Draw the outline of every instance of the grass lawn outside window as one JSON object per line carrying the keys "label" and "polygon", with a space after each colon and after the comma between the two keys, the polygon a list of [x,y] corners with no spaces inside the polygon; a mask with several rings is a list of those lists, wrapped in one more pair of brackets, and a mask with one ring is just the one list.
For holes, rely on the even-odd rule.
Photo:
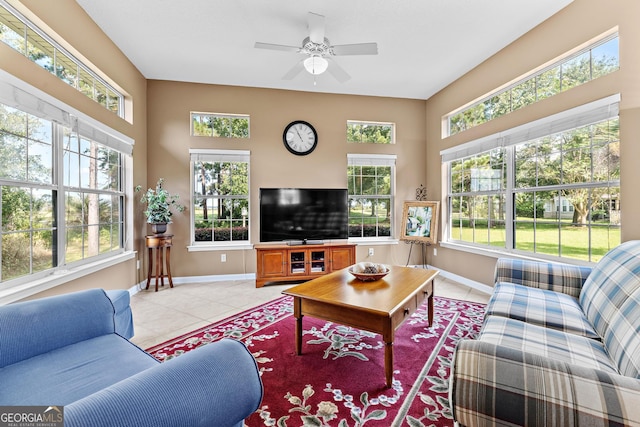
{"label": "grass lawn outside window", "polygon": [[[620,244],[621,240],[619,226],[612,226],[607,222],[592,223],[590,227],[573,225],[570,219],[565,220],[533,223],[530,218],[517,217],[515,227],[514,248],[518,251],[556,257],[558,256],[585,261],[597,262],[612,248]],[[452,241],[468,242],[500,248],[506,248],[506,233],[504,223],[496,221],[488,228],[486,220],[470,221],[466,219],[452,218],[451,237]],[[588,253],[591,246],[591,254]]]}

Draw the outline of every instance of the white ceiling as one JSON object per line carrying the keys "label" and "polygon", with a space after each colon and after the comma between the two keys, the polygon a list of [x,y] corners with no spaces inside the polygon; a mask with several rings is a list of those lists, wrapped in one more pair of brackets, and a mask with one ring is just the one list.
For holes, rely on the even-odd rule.
{"label": "white ceiling", "polygon": [[[572,0],[191,0],[76,0],[140,71],[148,79],[180,81],[333,93],[369,95],[418,99],[427,99],[504,47],[570,3]],[[253,48],[256,41],[277,44],[299,46],[307,34],[307,15],[310,11],[326,16],[326,36],[333,45],[370,42],[378,42],[378,56],[342,56],[333,58],[352,78],[339,84],[328,72],[318,76],[315,87],[312,75],[302,71],[293,81],[281,79],[303,56],[299,54]]]}

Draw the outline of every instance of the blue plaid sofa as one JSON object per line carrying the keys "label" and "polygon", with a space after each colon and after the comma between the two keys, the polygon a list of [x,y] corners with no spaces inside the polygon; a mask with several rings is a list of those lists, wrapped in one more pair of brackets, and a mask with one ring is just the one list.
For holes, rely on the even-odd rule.
{"label": "blue plaid sofa", "polygon": [[494,291],[487,305],[483,326],[476,340],[459,340],[453,357],[450,381],[450,404],[455,423],[465,426],[640,426],[640,241],[629,241],[608,252],[593,268],[513,259],[499,259],[496,268]]}

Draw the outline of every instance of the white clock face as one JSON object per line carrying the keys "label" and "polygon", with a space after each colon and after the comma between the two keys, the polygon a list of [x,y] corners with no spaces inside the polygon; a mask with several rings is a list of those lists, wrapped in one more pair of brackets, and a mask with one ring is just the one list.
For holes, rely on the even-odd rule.
{"label": "white clock face", "polygon": [[317,143],[317,134],[312,126],[306,122],[296,121],[289,124],[285,130],[284,137],[284,143],[288,150],[294,154],[301,155],[308,154],[314,150]]}

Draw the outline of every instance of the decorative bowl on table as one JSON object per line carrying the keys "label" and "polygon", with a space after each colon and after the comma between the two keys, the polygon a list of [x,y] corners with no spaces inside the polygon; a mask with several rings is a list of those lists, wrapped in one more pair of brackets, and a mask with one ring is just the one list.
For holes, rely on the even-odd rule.
{"label": "decorative bowl on table", "polygon": [[382,278],[388,274],[390,270],[388,266],[381,264],[369,262],[362,262],[352,266],[348,268],[348,271],[359,280],[364,281],[373,281],[378,280]]}

